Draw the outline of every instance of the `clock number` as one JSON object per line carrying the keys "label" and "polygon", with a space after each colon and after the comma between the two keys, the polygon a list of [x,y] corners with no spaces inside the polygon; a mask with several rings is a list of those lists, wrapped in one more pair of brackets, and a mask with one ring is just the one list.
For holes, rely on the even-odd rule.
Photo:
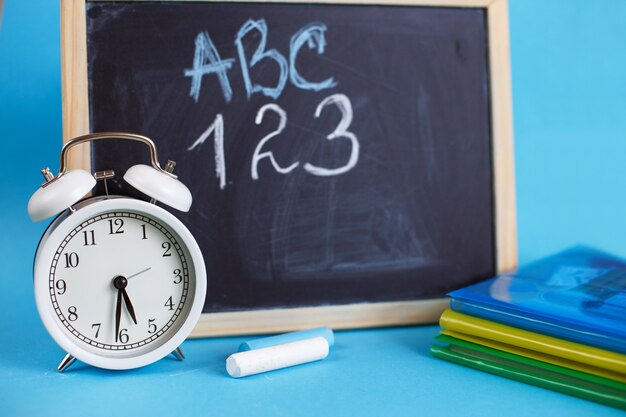
{"label": "clock number", "polygon": [[153,334],[157,331],[157,327],[155,323],[155,319],[149,319],[148,322],[148,328],[149,326],[148,332],[149,334]]}
{"label": "clock number", "polygon": [[92,325],[92,329],[96,328],[95,337],[96,338],[98,338],[101,325],[101,323],[95,323],[93,324]]}
{"label": "clock number", "polygon": [[74,306],[70,306],[68,309],[68,320],[71,321],[75,321],[78,319],[77,308]]}
{"label": "clock number", "polygon": [[128,343],[129,339],[129,335],[127,333],[128,330],[126,329],[121,329],[119,335],[119,339],[122,344],[124,344]]}
{"label": "clock number", "polygon": [[[121,234],[125,232],[122,230],[124,223],[123,219],[117,218],[119,219],[110,219],[108,220],[110,229],[109,234]],[[116,227],[114,231],[114,226]]]}
{"label": "clock number", "polygon": [[77,253],[74,252],[70,253],[64,253],[66,265],[65,268],[74,268],[78,266],[79,262],[79,257]]}
{"label": "clock number", "polygon": [[168,307],[169,311],[173,311],[174,310],[174,306],[173,301],[171,296],[170,296],[164,305],[164,306]]}
{"label": "clock number", "polygon": [[146,225],[144,224],[141,225],[142,229],[142,240],[148,239],[147,238],[146,229]]}
{"label": "clock number", "polygon": [[174,284],[178,284],[181,283],[183,278],[181,274],[181,270],[179,269],[175,269],[173,272],[174,276],[175,274],[175,278],[173,281]]}
{"label": "clock number", "polygon": [[60,279],[58,281],[57,279],[55,286],[58,291],[57,290],[57,295],[61,295],[65,294],[66,290],[66,284],[64,280]]}
{"label": "clock number", "polygon": [[166,241],[167,242],[163,242],[162,247],[165,251],[162,256],[164,257],[171,256],[170,249],[171,251],[171,243]]}
{"label": "clock number", "polygon": [[89,231],[83,231],[84,242],[83,246],[87,246],[96,245],[95,240],[95,233],[94,229]]}

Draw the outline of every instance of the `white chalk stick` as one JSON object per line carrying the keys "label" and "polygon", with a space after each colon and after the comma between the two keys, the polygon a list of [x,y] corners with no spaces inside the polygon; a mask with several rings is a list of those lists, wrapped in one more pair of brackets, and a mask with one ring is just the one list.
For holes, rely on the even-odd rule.
{"label": "white chalk stick", "polygon": [[315,337],[313,338],[247,351],[235,353],[228,357],[226,363],[226,369],[230,376],[238,378],[287,367],[324,359],[328,356],[329,350],[329,345],[327,340],[323,337]]}

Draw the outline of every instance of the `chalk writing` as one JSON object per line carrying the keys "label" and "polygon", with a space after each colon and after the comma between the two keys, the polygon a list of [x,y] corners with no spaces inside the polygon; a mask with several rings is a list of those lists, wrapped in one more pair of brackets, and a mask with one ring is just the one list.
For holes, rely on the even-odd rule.
{"label": "chalk writing", "polygon": [[216,176],[220,181],[220,189],[224,189],[226,185],[226,169],[224,151],[224,123],[222,114],[218,114],[213,122],[187,150],[190,151],[205,142],[206,139],[214,132],[214,146],[215,162]]}
{"label": "chalk writing", "polygon": [[352,122],[353,116],[352,106],[348,97],[343,94],[335,94],[325,98],[318,106],[315,113],[315,118],[319,118],[324,107],[328,105],[335,104],[339,109],[342,114],[342,118],[333,133],[326,136],[329,141],[337,138],[348,138],[351,142],[351,152],[349,160],[345,166],[333,169],[318,167],[307,162],[304,166],[305,170],[313,175],[326,176],[340,175],[349,171],[357,164],[359,155],[360,146],[357,137],[351,132],[347,130]]}
{"label": "chalk writing", "polygon": [[[350,157],[345,165],[337,168],[329,168],[319,167],[307,162],[303,167],[309,174],[319,176],[334,176],[346,173],[356,166],[359,158],[360,145],[356,135],[348,130],[353,118],[352,106],[348,97],[343,94],[334,94],[322,100],[317,106],[314,117],[319,118],[323,109],[328,106],[334,104],[342,114],[342,118],[333,132],[326,137],[329,141],[338,138],[347,138],[351,143]],[[300,162],[296,161],[285,167],[280,165],[271,151],[263,151],[263,148],[269,140],[281,134],[287,126],[288,117],[286,111],[274,103],[267,103],[258,110],[255,119],[255,124],[260,125],[263,121],[266,111],[272,111],[278,115],[279,121],[277,128],[262,138],[255,148],[251,163],[251,177],[254,181],[259,179],[258,166],[260,161],[267,158],[276,172],[283,174],[288,174],[299,166]],[[187,150],[190,151],[203,144],[210,135],[214,133],[214,144],[216,177],[220,179],[220,188],[224,189],[226,185],[226,162],[224,152],[224,120],[222,115],[218,114],[213,122]]]}
{"label": "chalk writing", "polygon": [[[245,86],[248,98],[254,93],[260,92],[267,96],[275,99],[279,97],[284,87],[287,80],[288,65],[284,56],[274,49],[265,51],[267,35],[267,25],[264,19],[255,21],[250,19],[242,26],[237,35],[235,41],[239,57]],[[265,87],[257,84],[253,84],[251,80],[249,70],[264,59],[272,59],[277,63],[280,72],[276,86],[272,87]],[[253,30],[257,30],[261,37],[258,45],[249,63],[248,62],[245,53],[245,49],[243,45],[243,39],[247,34]]]}
{"label": "chalk writing", "polygon": [[320,82],[310,82],[304,79],[298,72],[296,64],[298,54],[302,46],[306,43],[310,49],[317,47],[317,54],[324,54],[326,43],[324,33],[327,28],[323,23],[315,22],[307,25],[302,28],[291,38],[290,47],[289,72],[291,81],[295,86],[305,90],[318,91],[334,87],[338,84],[332,77]]}
{"label": "chalk writing", "polygon": [[[290,38],[288,61],[277,49],[267,49],[268,26],[265,19],[248,19],[237,32],[234,43],[236,48],[247,98],[256,93],[260,93],[275,100],[280,96],[288,80],[296,87],[302,90],[319,91],[336,87],[339,83],[332,76],[320,81],[309,81],[301,75],[297,67],[298,56],[305,45],[319,55],[324,53],[326,46],[325,34],[327,27],[323,22],[312,22],[305,25]],[[198,103],[203,75],[216,74],[227,104],[232,100],[233,93],[228,74],[236,58],[222,59],[208,32],[201,32],[196,36],[193,68],[184,70],[184,75],[191,78],[190,96]],[[345,139],[350,140],[351,148],[349,158],[342,167],[325,167],[306,162],[302,167],[307,173],[316,176],[327,177],[345,174],[355,167],[359,159],[360,145],[356,135],[348,130],[353,120],[353,109],[349,98],[344,94],[337,93],[324,98],[316,107],[314,118],[318,119],[325,108],[334,104],[341,114],[341,119],[333,132],[326,136],[326,140]],[[259,180],[259,164],[267,158],[276,172],[285,175],[300,167],[300,160],[284,166],[278,162],[273,152],[263,149],[270,140],[280,135],[287,127],[288,119],[287,112],[276,103],[267,103],[258,110],[254,121],[256,125],[261,125],[267,112],[274,112],[278,117],[278,126],[258,141],[253,153],[250,168],[250,175],[253,180]],[[188,152],[198,148],[213,134],[215,165],[215,174],[219,181],[219,187],[223,190],[227,184],[226,171],[224,117],[220,112],[211,124],[188,148]],[[252,69],[263,60],[275,61],[278,71],[278,78],[274,86],[262,85],[253,81]],[[257,39],[257,44],[250,58],[246,55],[246,44],[247,39]]]}
{"label": "chalk writing", "polygon": [[184,70],[185,76],[192,78],[191,83],[190,95],[198,102],[202,78],[205,75],[215,73],[217,76],[225,98],[228,103],[232,98],[232,91],[229,80],[227,76],[227,72],[233,65],[234,59],[228,59],[222,60],[208,33],[202,32],[196,37],[195,44],[195,50],[193,64],[193,68]]}
{"label": "chalk writing", "polygon": [[298,161],[283,169],[276,161],[272,152],[269,151],[261,153],[264,144],[272,138],[278,135],[285,129],[287,121],[287,116],[285,111],[281,107],[274,103],[270,103],[261,107],[256,115],[255,122],[257,125],[261,124],[266,110],[271,110],[278,114],[279,118],[279,124],[278,128],[262,138],[255,149],[254,154],[252,159],[251,172],[252,179],[256,180],[259,179],[257,167],[259,160],[265,158],[269,158],[272,165],[277,172],[284,174],[289,173],[299,165]]}
{"label": "chalk writing", "polygon": [[[318,91],[335,87],[338,83],[333,76],[318,82],[308,81],[299,72],[297,68],[298,55],[305,44],[311,49],[315,49],[318,55],[323,54],[327,45],[324,33],[327,29],[326,25],[320,22],[313,22],[306,25],[293,35],[290,41],[289,61],[276,49],[266,49],[267,45],[268,26],[265,19],[254,20],[249,18],[241,27],[235,37],[235,44],[241,68],[241,72],[248,100],[254,93],[260,93],[275,100],[280,97],[288,78],[295,87],[305,90]],[[184,70],[184,75],[191,78],[191,86],[189,94],[198,103],[203,76],[213,74],[217,76],[226,102],[231,102],[233,93],[228,74],[236,58],[222,59],[215,45],[207,32],[201,32],[196,36],[193,68]],[[265,86],[254,82],[251,72],[256,65],[267,58],[277,63],[278,77],[275,86]],[[255,50],[249,60],[246,54],[245,39],[253,38],[253,32],[257,32],[260,38]]]}

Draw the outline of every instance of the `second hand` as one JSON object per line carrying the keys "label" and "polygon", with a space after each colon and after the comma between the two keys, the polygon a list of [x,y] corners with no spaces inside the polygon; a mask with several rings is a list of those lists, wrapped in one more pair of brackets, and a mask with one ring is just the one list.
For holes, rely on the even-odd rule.
{"label": "second hand", "polygon": [[152,268],[150,267],[147,268],[134,274],[127,276],[126,279],[129,279],[146,272],[150,270]]}

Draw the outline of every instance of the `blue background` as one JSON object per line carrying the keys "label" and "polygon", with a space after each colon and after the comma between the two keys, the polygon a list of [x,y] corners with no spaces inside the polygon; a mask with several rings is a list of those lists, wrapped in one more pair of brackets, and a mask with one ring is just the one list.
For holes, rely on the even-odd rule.
{"label": "blue background", "polygon": [[[37,316],[32,293],[32,256],[46,223],[30,223],[26,213],[27,200],[41,182],[40,168],[48,166],[56,173],[61,142],[61,119],[59,7],[55,0],[7,0],[0,30],[0,141],[2,160],[0,166],[0,241],[2,280],[0,295],[0,415],[97,415],[151,413],[155,415],[193,414],[212,415],[382,415],[426,413],[431,416],[459,413],[466,415],[618,415],[616,410],[435,360],[427,355],[427,347],[437,331],[437,326],[340,332],[330,357],[323,362],[238,380],[230,379],[224,372],[224,358],[235,350],[242,338],[187,341],[183,346],[189,359],[182,363],[167,359],[143,369],[120,373],[99,370],[79,364],[63,375],[53,370],[63,353],[48,337]],[[626,2],[622,0],[511,0],[510,5],[519,242],[519,259],[522,264],[576,243],[585,243],[626,256],[625,186],[626,168]]]}

